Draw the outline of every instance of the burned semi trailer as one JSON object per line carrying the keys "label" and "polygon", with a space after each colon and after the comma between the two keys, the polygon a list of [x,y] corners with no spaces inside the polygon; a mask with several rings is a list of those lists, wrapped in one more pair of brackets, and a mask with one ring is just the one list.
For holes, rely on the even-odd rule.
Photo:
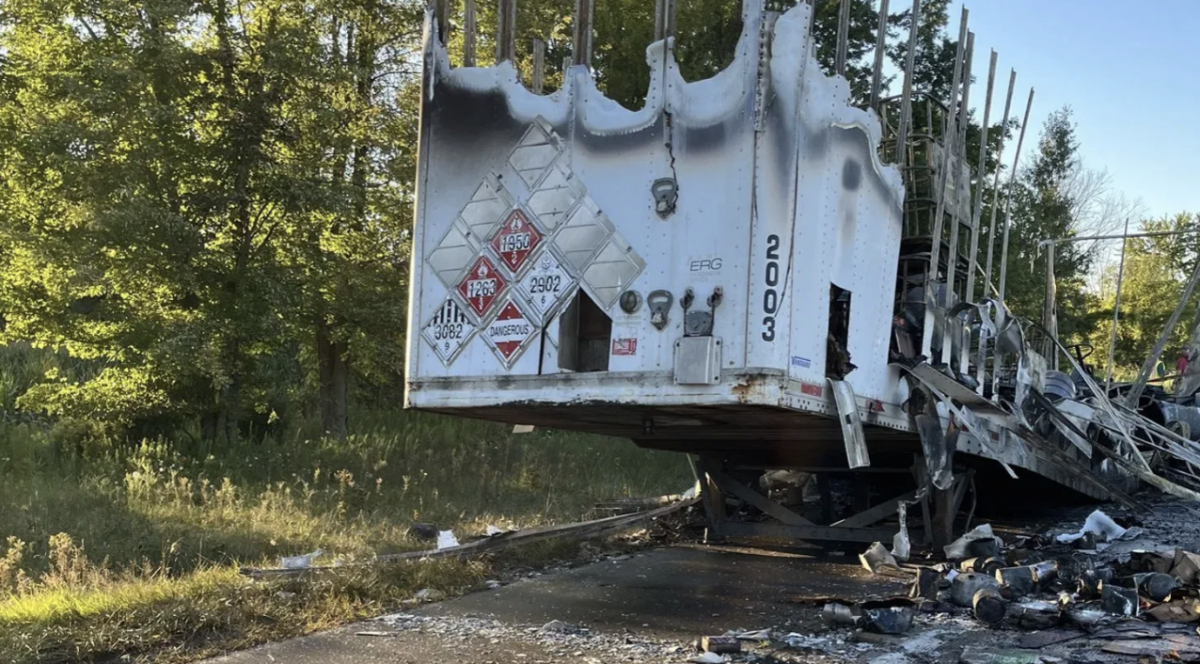
{"label": "burned semi trailer", "polygon": [[[1117,406],[1046,395],[1047,362],[1026,343],[1027,325],[1006,312],[987,267],[976,264],[981,206],[964,146],[972,36],[963,27],[953,100],[933,100],[911,91],[911,62],[903,95],[880,100],[878,78],[869,103],[856,107],[844,77],[824,72],[814,57],[810,7],[803,2],[782,12],[768,11],[761,0],[745,0],[742,32],[732,64],[708,80],[685,82],[674,56],[670,0],[659,0],[658,39],[646,48],[651,80],[643,108],[627,110],[599,92],[590,69],[589,1],[580,1],[573,61],[559,90],[543,95],[526,88],[512,62],[512,1],[502,0],[497,65],[453,68],[443,38],[447,24],[443,5],[427,12],[406,373],[405,407],[495,421],[592,432],[628,438],[645,447],[695,455],[713,536],[765,535],[807,540],[890,541],[900,505],[921,504],[923,518],[909,520],[915,538],[944,541],[975,469],[996,469],[1012,478],[1036,475],[1096,498],[1127,498],[1120,477],[1150,473]],[[862,494],[852,517],[812,519],[771,500],[752,478],[763,469],[796,469],[817,475],[898,473],[911,485],[890,495]],[[750,523],[726,519],[726,496],[753,507],[767,520]]]}

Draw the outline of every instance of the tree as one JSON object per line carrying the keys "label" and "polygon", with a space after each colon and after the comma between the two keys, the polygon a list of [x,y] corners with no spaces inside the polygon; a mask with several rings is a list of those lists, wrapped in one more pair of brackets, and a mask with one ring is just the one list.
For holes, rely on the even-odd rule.
{"label": "tree", "polygon": [[[1080,223],[1077,201],[1072,198],[1072,180],[1078,168],[1078,142],[1070,108],[1064,108],[1051,114],[1045,122],[1037,151],[1031,162],[1021,173],[1011,192],[1011,221],[1008,262],[1006,303],[1014,313],[1040,322],[1045,295],[1046,253],[1039,245],[1042,240],[1070,237],[1077,233]],[[1067,342],[1088,339],[1100,319],[1094,296],[1086,290],[1086,276],[1091,265],[1092,251],[1076,242],[1056,245],[1054,262],[1057,290],[1059,338]],[[1001,255],[1002,246],[995,248],[997,258]],[[1002,233],[997,232],[997,242],[1002,241]]]}
{"label": "tree", "polygon": [[6,3],[0,49],[7,57],[0,109],[4,186],[0,192],[0,306],[6,321],[3,340],[25,339],[92,363],[94,371],[80,377],[56,376],[26,395],[24,405],[53,413],[107,420],[126,427],[162,418],[201,417],[207,434],[235,440],[249,423],[300,399],[304,376],[317,374],[328,429],[343,434],[349,359],[357,355],[376,377],[398,351],[373,364],[378,339],[395,348],[403,321],[405,231],[412,176],[412,60],[421,10],[417,3],[374,0],[304,3],[274,0],[245,5],[222,0],[144,0],[134,3],[105,0],[72,6],[29,0]]}
{"label": "tree", "polygon": [[[598,89],[628,109],[641,108],[649,86],[649,66],[646,60],[646,49],[653,39],[655,3],[638,0],[615,0],[594,3],[593,69]],[[742,0],[679,0],[676,9],[675,54],[684,80],[695,81],[712,77],[731,64],[742,29]],[[515,66],[528,78],[532,68],[532,39],[546,41],[546,91],[557,89],[562,83],[561,63],[572,54],[574,1],[568,0],[541,0],[518,3],[518,11]],[[866,60],[874,48],[878,14],[871,0],[852,0],[849,36],[847,76],[855,99],[864,101],[869,93],[872,63]],[[818,0],[815,30],[818,60],[828,72],[833,72],[840,0]],[[494,3],[478,3],[477,55],[481,65],[494,62],[496,20]],[[461,3],[457,3],[447,44],[454,61],[461,61]]]}
{"label": "tree", "polygon": [[[1200,259],[1200,234],[1191,234],[1127,239],[1125,263],[1121,286],[1121,299],[1116,344],[1114,348],[1114,374],[1119,377],[1132,378],[1156,342],[1171,314],[1179,302],[1184,285]],[[1105,318],[1092,337],[1098,356],[1106,357],[1110,340],[1112,311],[1115,306],[1118,265],[1110,265],[1104,272],[1102,283],[1102,305]],[[1194,293],[1180,322],[1169,338],[1163,358],[1169,366],[1183,347],[1196,322],[1193,318],[1200,304],[1200,293]],[[1190,231],[1200,227],[1200,215],[1182,213],[1143,221],[1140,229],[1147,232]]]}

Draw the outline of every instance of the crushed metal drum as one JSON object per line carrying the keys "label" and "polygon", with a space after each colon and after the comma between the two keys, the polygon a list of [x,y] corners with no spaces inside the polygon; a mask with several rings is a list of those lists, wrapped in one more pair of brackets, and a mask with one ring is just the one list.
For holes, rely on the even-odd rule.
{"label": "crushed metal drum", "polygon": [[1007,611],[1007,604],[994,588],[982,588],[975,593],[972,602],[973,613],[977,619],[986,624],[996,626],[1003,622]]}
{"label": "crushed metal drum", "polygon": [[705,636],[700,639],[699,645],[701,650],[707,652],[720,654],[741,652],[741,643],[738,638],[731,636]]}
{"label": "crushed metal drum", "polygon": [[906,599],[897,599],[874,602],[865,602],[860,607],[864,628],[870,631],[883,634],[900,634],[911,630],[916,610],[913,603]]}
{"label": "crushed metal drum", "polygon": [[999,590],[999,585],[995,578],[986,575],[974,573],[963,573],[955,576],[951,583],[950,598],[955,604],[965,607],[972,607],[976,593],[983,589]]}
{"label": "crushed metal drum", "polygon": [[1139,597],[1136,590],[1124,588],[1109,584],[1104,584],[1101,590],[1101,608],[1111,614],[1137,617],[1140,613]]}

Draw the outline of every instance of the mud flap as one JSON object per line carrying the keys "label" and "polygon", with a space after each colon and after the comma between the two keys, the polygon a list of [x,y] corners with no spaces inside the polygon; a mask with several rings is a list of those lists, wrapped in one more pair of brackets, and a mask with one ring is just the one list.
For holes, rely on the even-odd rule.
{"label": "mud flap", "polygon": [[860,416],[857,406],[855,393],[850,383],[830,378],[828,384],[833,395],[843,436],[847,457],[848,467],[852,469],[871,466],[870,460]]}

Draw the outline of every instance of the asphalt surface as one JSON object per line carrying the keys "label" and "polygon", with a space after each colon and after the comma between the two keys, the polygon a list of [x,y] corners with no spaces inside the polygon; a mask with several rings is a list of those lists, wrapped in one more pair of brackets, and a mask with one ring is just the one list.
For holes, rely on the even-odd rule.
{"label": "asphalt surface", "polygon": [[[732,663],[881,664],[1136,664],[1140,655],[1151,658],[1179,655],[1182,661],[1200,661],[1200,646],[1195,624],[1158,625],[1131,619],[1088,634],[1059,626],[1045,629],[1008,625],[1002,629],[987,629],[962,608],[949,613],[917,614],[912,629],[898,636],[875,635],[850,627],[832,627],[820,620],[821,607],[832,597],[854,602],[904,595],[906,578],[873,576],[860,566],[856,556],[821,556],[747,548],[676,544],[525,578],[506,585],[301,638],[271,644],[210,660],[206,664],[435,664],[684,663],[697,654],[693,645],[698,637],[769,628],[771,641],[743,641],[745,652],[732,658]],[[1113,543],[1101,552],[1076,552],[1072,564],[1106,565],[1142,550],[1200,549],[1200,507],[1173,499],[1156,499],[1150,510],[1135,515],[1145,532],[1131,540]],[[1062,511],[1057,532],[1072,532],[1094,506]],[[1010,613],[1022,612],[1020,603],[1011,604]],[[1106,507],[1114,517],[1121,511]]]}
{"label": "asphalt surface", "polygon": [[[626,559],[612,559],[425,606],[406,613],[435,620],[423,629],[399,629],[385,621],[370,621],[284,642],[275,643],[211,660],[209,664],[249,664],[284,662],[299,664],[346,664],[462,662],[615,661],[686,661],[688,649],[698,636],[720,634],[730,629],[778,628],[810,632],[819,621],[820,600],[832,596],[859,599],[890,596],[903,592],[904,580],[869,575],[854,558],[824,559],[790,553],[683,545],[650,550]],[[530,636],[539,627],[556,620],[584,628],[603,639],[551,639],[549,645]],[[626,640],[654,645],[647,657],[613,659],[612,649],[621,650]]]}

